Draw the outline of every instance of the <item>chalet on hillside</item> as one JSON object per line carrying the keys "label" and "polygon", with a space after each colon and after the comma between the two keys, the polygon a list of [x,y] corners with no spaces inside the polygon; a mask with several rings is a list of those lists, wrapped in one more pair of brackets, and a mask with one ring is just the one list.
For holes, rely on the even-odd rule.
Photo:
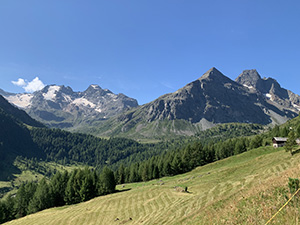
{"label": "chalet on hillside", "polygon": [[[287,143],[285,142],[289,139],[288,138],[280,137],[273,137],[272,141],[273,143],[273,147],[278,148],[278,147],[282,147]],[[300,144],[300,139],[296,139],[296,142],[299,146]]]}
{"label": "chalet on hillside", "polygon": [[273,137],[272,141],[273,143],[273,147],[277,148],[279,147],[283,147],[285,145],[288,138],[278,137]]}

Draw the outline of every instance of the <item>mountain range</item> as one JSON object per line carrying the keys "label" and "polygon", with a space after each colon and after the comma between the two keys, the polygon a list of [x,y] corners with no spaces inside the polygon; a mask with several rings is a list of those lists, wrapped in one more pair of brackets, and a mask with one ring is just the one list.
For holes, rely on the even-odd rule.
{"label": "mountain range", "polygon": [[2,91],[1,92],[9,102],[25,110],[30,116],[39,121],[40,121],[50,127],[63,128],[70,128],[74,129],[78,126],[83,126],[87,125],[92,121],[104,120],[138,105],[137,101],[122,94],[115,94],[107,89],[103,89],[97,85],[90,85],[84,92],[75,92],[69,87],[54,85],[48,85],[41,90],[33,93],[13,94]]}
{"label": "mountain range", "polygon": [[124,136],[134,138],[158,138],[171,135],[192,135],[199,131],[213,127],[217,124],[237,122],[242,123],[257,123],[265,125],[272,124],[281,124],[297,116],[300,110],[300,96],[285,89],[273,78],[262,78],[256,70],[245,70],[234,81],[224,75],[215,68],[211,68],[199,78],[173,93],[166,94],[149,103],[139,106],[136,100],[121,94],[115,94],[107,89],[103,89],[96,85],[91,85],[85,92],[74,92],[70,87],[50,85],[39,91],[29,94],[14,94],[0,91],[8,101],[24,109],[29,115],[51,127],[66,128],[84,132],[92,133],[102,136]]}
{"label": "mountain range", "polygon": [[110,136],[112,135],[132,137],[147,138],[159,137],[171,135],[192,135],[196,133],[200,130],[204,130],[212,127],[217,124],[237,122],[240,123],[257,123],[265,125],[272,124],[281,124],[298,115],[300,107],[300,96],[297,95],[281,87],[277,81],[271,78],[262,78],[256,70],[246,70],[241,73],[235,81],[227,77],[215,68],[212,68],[198,79],[188,84],[175,92],[164,95],[147,104],[140,106],[122,114],[109,119],[104,126],[100,126],[97,131],[98,134]]}

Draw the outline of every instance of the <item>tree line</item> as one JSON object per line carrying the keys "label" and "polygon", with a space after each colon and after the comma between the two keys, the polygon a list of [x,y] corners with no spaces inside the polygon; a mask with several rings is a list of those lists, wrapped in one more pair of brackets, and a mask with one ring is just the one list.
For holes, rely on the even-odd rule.
{"label": "tree line", "polygon": [[4,200],[0,201],[0,223],[1,223],[28,215],[48,208],[73,204],[86,201],[98,196],[109,194],[115,192],[116,180],[115,182],[114,174],[111,170],[105,167],[100,174],[88,168],[82,169],[76,169],[69,173],[67,171],[63,172],[58,172],[48,180],[44,178],[39,182],[30,182],[22,184],[15,195],[10,195]]}
{"label": "tree line", "polygon": [[131,164],[133,162],[138,162],[143,161],[151,157],[151,156],[160,154],[167,149],[173,148],[176,145],[182,145],[183,141],[177,140],[175,145],[172,141],[150,144],[142,144],[134,140],[123,138],[115,138],[105,139],[86,134],[72,133],[58,129],[38,128],[34,128],[29,131],[33,141],[45,155],[45,160],[57,162],[63,165],[76,163],[78,162],[101,169],[105,166],[109,166],[112,167],[120,161],[127,165]]}
{"label": "tree line", "polygon": [[196,167],[205,165],[212,162],[242,153],[261,146],[265,144],[262,135],[256,135],[256,136],[249,138],[244,137],[231,139],[215,143],[211,142],[202,146],[202,141],[197,141],[175,151],[167,151],[160,155],[154,156],[149,159],[142,162],[134,163],[127,167],[121,164],[115,172],[115,176],[117,184],[145,181],[156,179],[166,176],[172,176],[190,171]]}
{"label": "tree line", "polygon": [[[135,182],[146,181],[153,179],[157,179],[166,176],[172,176],[190,171],[195,168],[216,161],[254,149],[263,146],[272,145],[272,137],[277,136],[288,136],[290,127],[287,125],[282,127],[276,126],[267,132],[248,137],[239,137],[215,142],[211,139],[206,141],[201,140],[195,141],[191,144],[188,144],[181,148],[171,151],[166,151],[159,155],[153,156],[149,159],[142,162],[133,163],[127,167],[121,164],[117,170],[115,170],[115,177],[118,184]],[[300,136],[300,119],[299,122],[293,125],[296,135]],[[256,131],[256,125],[253,125]]]}

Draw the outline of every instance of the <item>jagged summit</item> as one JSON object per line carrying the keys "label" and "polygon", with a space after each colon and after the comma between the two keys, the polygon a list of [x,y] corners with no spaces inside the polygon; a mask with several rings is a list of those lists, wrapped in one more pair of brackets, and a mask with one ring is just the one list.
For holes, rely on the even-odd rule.
{"label": "jagged summit", "polygon": [[100,86],[96,84],[93,84],[88,87],[91,88],[89,87],[96,89],[101,89],[101,87]]}
{"label": "jagged summit", "polygon": [[232,82],[232,80],[231,80],[223,74],[217,69],[214,67],[212,67],[212,68],[202,75],[198,80],[203,81],[205,80],[210,81],[214,81],[224,83],[228,82]]}
{"label": "jagged summit", "polygon": [[113,94],[113,92],[111,92],[111,91],[107,89],[103,89],[98,85],[92,84],[94,85],[90,85],[83,93],[83,95],[88,96],[92,96],[90,95],[94,96],[95,95],[104,96],[108,94]]}
{"label": "jagged summit", "polygon": [[224,76],[219,70],[214,67],[213,67],[210,69],[201,76],[200,79],[213,78],[213,77]]}
{"label": "jagged summit", "polygon": [[257,71],[256,69],[252,69],[248,70],[245,70],[237,77],[235,81],[238,83],[239,83],[250,88],[256,88],[259,82],[261,82],[262,79],[260,75]]}

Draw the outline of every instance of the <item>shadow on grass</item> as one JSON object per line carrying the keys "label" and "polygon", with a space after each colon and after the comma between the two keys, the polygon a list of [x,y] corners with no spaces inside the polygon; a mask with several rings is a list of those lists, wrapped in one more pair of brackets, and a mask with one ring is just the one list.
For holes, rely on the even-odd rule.
{"label": "shadow on grass", "polygon": [[293,155],[300,153],[300,148],[296,150],[291,153]]}
{"label": "shadow on grass", "polygon": [[115,193],[125,192],[131,190],[131,188],[126,188],[128,189],[116,190]]}

